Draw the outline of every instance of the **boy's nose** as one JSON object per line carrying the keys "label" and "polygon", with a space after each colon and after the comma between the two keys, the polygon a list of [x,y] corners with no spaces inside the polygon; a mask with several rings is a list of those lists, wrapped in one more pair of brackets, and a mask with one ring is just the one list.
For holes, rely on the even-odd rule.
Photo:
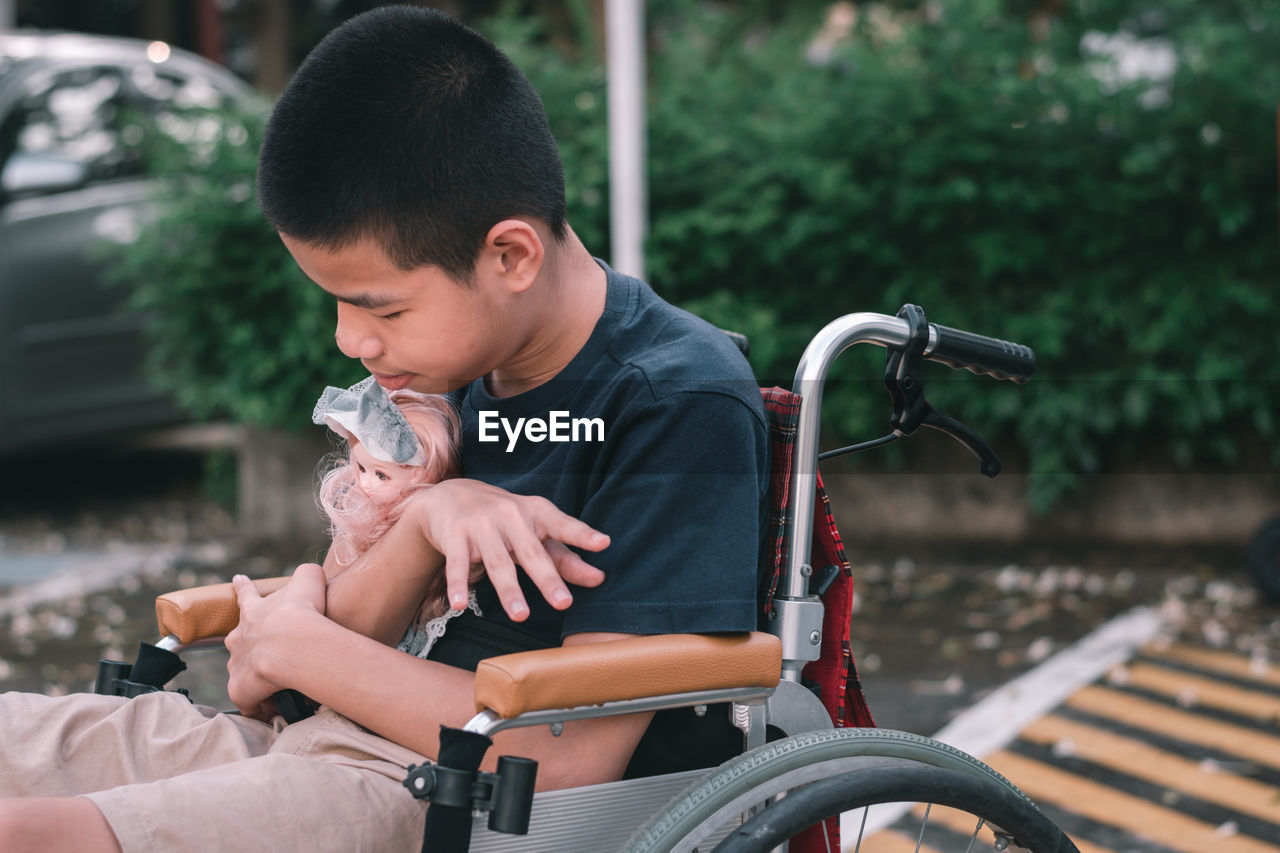
{"label": "boy's nose", "polygon": [[340,306],[335,334],[335,340],[340,351],[346,356],[353,359],[374,359],[382,354],[381,342],[359,323],[344,317],[344,312]]}

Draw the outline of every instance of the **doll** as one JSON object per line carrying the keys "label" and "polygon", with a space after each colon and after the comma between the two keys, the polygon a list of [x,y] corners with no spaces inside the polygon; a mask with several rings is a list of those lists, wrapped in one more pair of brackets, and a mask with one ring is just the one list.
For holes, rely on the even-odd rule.
{"label": "doll", "polygon": [[[332,539],[325,569],[331,576],[350,567],[397,522],[410,496],[459,473],[460,424],[452,403],[446,397],[403,390],[387,393],[371,376],[348,389],[327,387],[316,404],[311,420],[327,425],[346,440],[346,447],[327,457],[317,491],[317,503],[329,521]],[[444,631],[447,621],[463,611],[450,609],[446,600],[442,573],[433,581],[400,647],[404,651],[423,658]],[[467,608],[479,613],[473,591]]]}

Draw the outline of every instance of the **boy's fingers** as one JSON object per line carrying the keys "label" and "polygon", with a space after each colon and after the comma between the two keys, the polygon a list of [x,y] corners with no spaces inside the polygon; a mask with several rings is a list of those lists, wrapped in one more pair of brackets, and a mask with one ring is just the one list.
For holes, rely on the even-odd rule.
{"label": "boy's fingers", "polygon": [[446,593],[450,608],[457,610],[465,609],[468,599],[468,583],[471,560],[471,550],[465,540],[457,540],[442,549],[445,560]]}
{"label": "boy's fingers", "polygon": [[281,590],[281,594],[288,598],[305,601],[320,612],[324,612],[326,600],[326,579],[322,568],[317,563],[306,563],[298,566],[287,585]]}
{"label": "boy's fingers", "polygon": [[294,578],[306,578],[313,581],[318,575],[323,580],[323,570],[319,564],[315,563],[305,563],[299,565],[293,574]]}
{"label": "boy's fingers", "polygon": [[305,563],[299,565],[290,577],[290,581],[281,591],[291,591],[295,594],[300,590],[308,590],[318,583],[324,585],[326,581],[323,569],[317,563]]}
{"label": "boy's fingers", "polygon": [[546,550],[554,564],[556,572],[564,581],[578,586],[593,587],[600,585],[606,577],[604,572],[586,562],[576,553],[558,541],[548,540],[545,544]]}
{"label": "boy's fingers", "polygon": [[553,516],[542,519],[541,528],[545,530],[548,538],[557,540],[568,545],[591,551],[601,551],[610,544],[610,537],[579,520],[552,508]]}
{"label": "boy's fingers", "polygon": [[478,542],[485,571],[499,598],[505,611],[512,620],[517,622],[525,620],[529,614],[529,609],[519,585],[516,566],[512,559],[506,542],[498,538],[493,534],[482,539]]}
{"label": "boy's fingers", "polygon": [[238,574],[232,577],[232,583],[236,596],[237,605],[242,605],[248,601],[262,598],[250,580],[244,574]]}
{"label": "boy's fingers", "polygon": [[544,543],[530,535],[521,540],[513,550],[520,565],[547,601],[556,609],[565,609],[572,604],[572,597]]}

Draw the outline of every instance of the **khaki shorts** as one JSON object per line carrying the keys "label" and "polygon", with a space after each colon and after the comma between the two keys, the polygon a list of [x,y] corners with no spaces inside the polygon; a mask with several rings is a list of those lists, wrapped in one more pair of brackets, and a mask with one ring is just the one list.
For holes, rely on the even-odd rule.
{"label": "khaki shorts", "polygon": [[401,786],[407,765],[423,763],[424,757],[375,735],[325,707],[308,719],[285,727],[279,718],[270,725],[194,705],[175,693],[152,693],[131,700],[83,693],[57,698],[28,694],[0,694],[0,797],[87,795],[105,815],[125,853],[173,851],[414,850],[420,847],[426,806]]}

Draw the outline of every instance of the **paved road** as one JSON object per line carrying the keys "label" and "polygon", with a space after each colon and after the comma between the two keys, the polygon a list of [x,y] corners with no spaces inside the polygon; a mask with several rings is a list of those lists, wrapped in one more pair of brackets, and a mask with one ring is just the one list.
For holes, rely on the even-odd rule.
{"label": "paved road", "polygon": [[[854,643],[871,706],[881,725],[932,735],[1136,604],[1150,604],[1177,642],[1150,646],[1075,688],[1016,729],[1023,734],[984,753],[989,761],[1046,806],[1080,841],[1081,851],[1280,851],[1276,791],[1280,784],[1280,609],[1260,604],[1232,564],[1148,560],[1144,568],[1116,555],[1077,560],[1011,553],[961,563],[944,558],[903,559],[894,553],[855,561],[860,606],[854,620]],[[98,657],[131,657],[139,639],[154,637],[154,595],[177,587],[226,580],[234,570],[260,576],[279,574],[298,562],[298,556],[245,552],[233,542],[234,521],[190,496],[185,474],[175,495],[129,502],[112,497],[72,507],[60,496],[45,510],[0,506],[0,688],[58,692],[89,689]],[[212,705],[227,703],[200,691],[226,683],[221,662],[211,657],[187,685]],[[167,474],[163,468],[147,476],[151,483]]]}
{"label": "paved road", "polygon": [[1144,648],[1132,661],[1073,693],[1059,708],[1028,726],[1010,746],[989,757],[989,763],[1010,778],[1057,819],[1085,853],[1133,851],[1179,851],[1183,853],[1280,853],[1280,668],[1263,659],[1186,643]]}
{"label": "paved road", "polygon": [[[1073,838],[1082,853],[1280,853],[1280,667],[1262,655],[1210,648],[1202,642],[1158,642],[1149,644],[1098,678],[1072,689],[1065,700],[1029,723],[1007,744],[984,758],[1029,796]],[[927,853],[965,849],[974,825],[936,808],[921,839],[919,810],[863,844],[866,851],[918,850]],[[984,841],[989,845],[995,840],[983,829]]]}

